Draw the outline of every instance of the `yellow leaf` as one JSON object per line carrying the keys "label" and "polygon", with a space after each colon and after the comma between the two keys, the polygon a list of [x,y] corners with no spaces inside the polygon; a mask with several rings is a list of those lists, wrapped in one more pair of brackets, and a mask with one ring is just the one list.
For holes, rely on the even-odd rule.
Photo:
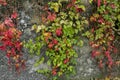
{"label": "yellow leaf", "polygon": [[94,0],[89,0],[89,3],[92,3],[93,1]]}
{"label": "yellow leaf", "polygon": [[57,3],[52,3],[51,8],[55,10],[55,12],[58,12],[59,10],[59,4]]}
{"label": "yellow leaf", "polygon": [[106,77],[105,80],[110,80],[110,78],[108,77]]}
{"label": "yellow leaf", "polygon": [[38,27],[37,25],[36,33],[41,32],[39,31],[45,28],[45,26],[43,25],[39,25]]}
{"label": "yellow leaf", "polygon": [[84,5],[80,5],[79,8],[81,8],[84,12],[85,10],[85,6]]}
{"label": "yellow leaf", "polygon": [[42,34],[46,37],[50,37],[51,35],[51,33],[47,32],[46,32]]}
{"label": "yellow leaf", "polygon": [[115,64],[119,66],[120,65],[120,61],[116,61]]}
{"label": "yellow leaf", "polygon": [[31,29],[32,30],[36,30],[37,29],[37,25],[34,24]]}
{"label": "yellow leaf", "polygon": [[93,21],[96,21],[96,18],[93,16],[91,16],[90,19],[91,23]]}

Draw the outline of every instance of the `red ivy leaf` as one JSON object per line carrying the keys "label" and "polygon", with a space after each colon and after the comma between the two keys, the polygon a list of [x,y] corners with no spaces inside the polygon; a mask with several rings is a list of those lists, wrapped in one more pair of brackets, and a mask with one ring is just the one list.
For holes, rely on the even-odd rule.
{"label": "red ivy leaf", "polygon": [[12,48],[11,51],[12,56],[16,55],[15,48]]}
{"label": "red ivy leaf", "polygon": [[71,8],[73,5],[74,7],[74,5],[76,1],[77,0],[72,0],[71,3],[70,2],[67,6],[67,8]]}
{"label": "red ivy leaf", "polygon": [[99,67],[102,68],[103,68],[103,61],[101,59],[99,62]]}
{"label": "red ivy leaf", "polygon": [[116,7],[114,3],[110,4],[111,8],[115,9]]}
{"label": "red ivy leaf", "polygon": [[67,58],[64,60],[64,64],[67,64],[69,62],[69,58]]}
{"label": "red ivy leaf", "polygon": [[5,46],[0,46],[0,50],[4,50],[2,51],[6,50],[6,47]]}
{"label": "red ivy leaf", "polygon": [[11,16],[11,18],[15,19],[15,17],[16,19],[18,15],[17,12],[14,12]]}
{"label": "red ivy leaf", "polygon": [[100,52],[98,51],[93,50],[92,53],[91,57],[92,55],[92,59],[93,58],[100,55]]}
{"label": "red ivy leaf", "polygon": [[57,69],[53,69],[52,71],[52,75],[55,75],[53,76],[57,75]]}
{"label": "red ivy leaf", "polygon": [[58,41],[55,39],[53,39],[52,42],[55,46],[56,45],[58,44]]}
{"label": "red ivy leaf", "polygon": [[6,6],[7,4],[4,0],[0,0],[0,4]]}
{"label": "red ivy leaf", "polygon": [[104,23],[104,19],[103,18],[99,18],[101,19],[98,19],[98,21],[100,24]]}
{"label": "red ivy leaf", "polygon": [[54,13],[48,12],[48,14],[47,19],[51,21],[54,21],[56,18],[56,14]]}
{"label": "red ivy leaf", "polygon": [[7,26],[14,27],[15,26],[12,20],[10,19],[12,18],[6,18],[4,22]]}
{"label": "red ivy leaf", "polygon": [[113,65],[113,61],[111,60],[109,61],[108,62],[108,68],[109,66],[110,70]]}
{"label": "red ivy leaf", "polygon": [[90,45],[92,46],[90,47],[95,48],[99,48],[100,45],[98,44],[94,44],[96,43]]}
{"label": "red ivy leaf", "polygon": [[48,46],[49,49],[52,49],[54,45],[53,43],[49,43]]}
{"label": "red ivy leaf", "polygon": [[110,52],[108,51],[106,51],[105,54],[106,57],[109,57],[110,56]]}
{"label": "red ivy leaf", "polygon": [[101,4],[101,0],[98,0],[97,5],[99,8]]}
{"label": "red ivy leaf", "polygon": [[111,56],[109,51],[107,51],[106,50],[105,55],[108,59],[109,62],[113,61],[112,60]]}
{"label": "red ivy leaf", "polygon": [[62,28],[58,28],[57,30],[56,28],[56,34],[57,36],[61,36],[62,34]]}
{"label": "red ivy leaf", "polygon": [[70,3],[67,5],[67,8],[71,8],[73,5],[74,4]]}
{"label": "red ivy leaf", "polygon": [[92,28],[91,31],[93,34],[95,32],[95,28]]}
{"label": "red ivy leaf", "polygon": [[15,46],[19,52],[21,50],[22,44],[20,41],[17,41],[15,44]]}
{"label": "red ivy leaf", "polygon": [[72,0],[72,3],[75,4],[76,0]]}
{"label": "red ivy leaf", "polygon": [[12,46],[13,45],[11,41],[8,40],[4,42],[4,46],[8,47],[6,46]]}
{"label": "red ivy leaf", "polygon": [[10,53],[8,53],[6,54],[7,58],[10,58],[11,54],[10,56]]}
{"label": "red ivy leaf", "polygon": [[10,29],[5,32],[4,33],[4,38],[7,39],[12,39],[13,38],[13,34],[11,30]]}
{"label": "red ivy leaf", "polygon": [[83,12],[83,9],[82,8],[78,8],[77,4],[76,6],[75,4],[75,8],[77,12]]}

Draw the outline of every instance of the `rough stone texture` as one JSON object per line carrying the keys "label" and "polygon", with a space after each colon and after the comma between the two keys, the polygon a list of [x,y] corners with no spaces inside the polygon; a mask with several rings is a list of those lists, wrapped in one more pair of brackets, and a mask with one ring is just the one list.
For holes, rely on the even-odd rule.
{"label": "rough stone texture", "polygon": [[[0,80],[50,80],[48,79],[44,76],[44,75],[36,73],[37,68],[38,69],[45,68],[51,69],[45,64],[41,64],[40,66],[36,67],[33,66],[33,65],[38,58],[39,60],[39,57],[37,56],[31,57],[28,52],[27,49],[23,49],[23,53],[24,57],[26,60],[26,69],[23,71],[21,71],[21,74],[17,75],[14,70],[15,69],[9,70],[9,68],[7,64],[7,58],[5,57],[5,53],[1,51],[0,52]],[[76,66],[77,74],[73,76],[73,75],[68,79],[64,78],[61,80],[89,80],[94,77],[99,77],[101,74],[100,69],[99,71],[98,67],[95,62],[91,57],[90,53],[92,49],[90,47],[88,44],[88,40],[86,38],[82,38],[84,41],[84,46],[80,48],[80,47],[75,46],[74,48],[77,52],[79,56],[77,59],[77,64]],[[27,4],[24,3],[25,11],[19,11],[20,17],[18,24],[18,29],[20,29],[23,33],[21,39],[22,40],[27,40],[31,38],[34,38],[36,35],[35,34],[31,32],[31,28],[32,24],[36,22],[37,20],[35,22],[31,23],[31,20],[35,18],[32,17],[30,17],[34,15],[33,14],[31,11],[31,3],[28,2],[28,1],[26,2]],[[88,8],[91,6],[88,3],[89,0],[82,0],[82,1],[86,6]],[[85,15],[89,14],[89,13],[91,10],[91,8],[87,10]],[[34,17],[36,18],[38,17]]]}
{"label": "rough stone texture", "polygon": [[78,47],[74,47],[77,52],[79,56],[77,60],[77,67],[76,65],[77,71],[77,76],[76,74],[73,78],[73,80],[89,80],[93,78],[94,77],[98,77],[100,74],[101,76],[101,74],[100,70],[99,70],[97,65],[94,64],[96,64],[92,58],[91,57],[90,53],[92,49],[90,47],[88,43],[88,40],[84,38],[83,37],[84,45],[84,46],[80,48]]}

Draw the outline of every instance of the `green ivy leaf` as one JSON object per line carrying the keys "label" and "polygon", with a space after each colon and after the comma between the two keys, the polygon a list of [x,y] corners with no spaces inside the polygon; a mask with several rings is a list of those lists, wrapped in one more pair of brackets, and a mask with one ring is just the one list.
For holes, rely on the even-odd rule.
{"label": "green ivy leaf", "polygon": [[73,66],[69,66],[68,69],[69,70],[72,72],[73,70]]}
{"label": "green ivy leaf", "polygon": [[78,55],[77,53],[73,55],[75,56],[73,57],[76,57],[77,59]]}
{"label": "green ivy leaf", "polygon": [[77,35],[79,31],[77,30],[79,29],[75,29],[75,32]]}
{"label": "green ivy leaf", "polygon": [[49,66],[51,65],[51,61],[49,59],[47,62],[48,67]]}
{"label": "green ivy leaf", "polygon": [[93,1],[94,0],[89,0],[90,5]]}
{"label": "green ivy leaf", "polygon": [[36,31],[36,33],[41,32],[39,31],[45,28],[45,25],[38,25]]}
{"label": "green ivy leaf", "polygon": [[49,3],[52,10],[53,8],[55,12],[58,12],[59,10],[59,3],[55,2],[50,2],[52,3]]}
{"label": "green ivy leaf", "polygon": [[45,70],[37,70],[38,73],[43,73],[41,74],[45,73],[44,74],[50,71],[47,69],[43,69]]}
{"label": "green ivy leaf", "polygon": [[84,12],[85,10],[85,6],[83,5],[79,5],[78,8],[81,8]]}
{"label": "green ivy leaf", "polygon": [[37,29],[37,25],[35,24],[33,25],[31,30],[36,30]]}
{"label": "green ivy leaf", "polygon": [[44,57],[40,58],[42,59],[37,60],[35,64],[33,65],[36,67],[40,65],[40,64],[44,62]]}
{"label": "green ivy leaf", "polygon": [[80,40],[77,45],[81,47],[82,47],[84,43],[83,44],[83,40]]}

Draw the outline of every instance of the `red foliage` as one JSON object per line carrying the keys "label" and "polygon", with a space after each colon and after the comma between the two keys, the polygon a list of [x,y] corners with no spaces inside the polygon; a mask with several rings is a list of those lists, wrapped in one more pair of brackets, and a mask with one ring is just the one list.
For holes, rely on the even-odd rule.
{"label": "red foliage", "polygon": [[111,8],[115,9],[116,7],[114,3],[112,3],[110,4]]}
{"label": "red foliage", "polygon": [[57,75],[57,69],[56,68],[52,70],[52,75],[55,75],[53,76]]}
{"label": "red foliage", "polygon": [[75,7],[77,13],[78,12],[82,12],[83,10],[84,9],[80,8],[75,4],[76,0],[72,0],[67,6],[67,8]]}
{"label": "red foliage", "polygon": [[69,58],[67,58],[64,60],[64,64],[67,64],[69,62]]}
{"label": "red foliage", "polygon": [[52,42],[55,46],[56,45],[58,44],[58,41],[55,39],[53,39]]}
{"label": "red foliage", "polygon": [[6,18],[4,22],[5,25],[12,27],[16,26],[15,25],[11,19],[12,18]]}
{"label": "red foliage", "polygon": [[82,8],[78,8],[78,7],[79,6],[75,5],[76,12],[83,12],[83,9]]}
{"label": "red foliage", "polygon": [[0,46],[0,50],[2,50],[6,52],[6,56],[8,59],[8,64],[10,65],[14,65],[16,69],[16,71],[20,72],[19,71],[20,67],[24,67],[23,66],[25,67],[25,62],[22,58],[21,52],[22,53],[21,51],[22,47],[22,42],[20,42],[20,40],[21,32],[15,28],[13,27],[15,26],[13,22],[13,19],[17,18],[17,14],[15,13],[14,12],[11,16],[11,18],[6,18],[4,22],[5,23],[0,24],[0,33],[1,31],[0,36],[1,37],[0,41],[2,45]]}
{"label": "red foliage", "polygon": [[99,18],[98,20],[98,24],[99,22],[100,24],[104,23],[104,19],[103,18]]}
{"label": "red foliage", "polygon": [[76,0],[72,0],[72,3],[75,4]]}
{"label": "red foliage", "polygon": [[57,36],[61,36],[62,34],[62,28],[57,28],[56,30],[56,34]]}
{"label": "red foliage", "polygon": [[54,21],[56,18],[56,14],[54,13],[48,12],[48,14],[47,19],[51,21]]}
{"label": "red foliage", "polygon": [[103,61],[101,59],[99,62],[99,68],[103,68]]}
{"label": "red foliage", "polygon": [[13,15],[12,13],[11,18],[16,19],[18,16],[17,12],[13,12]]}
{"label": "red foliage", "polygon": [[0,4],[6,6],[7,4],[5,0],[0,0]]}
{"label": "red foliage", "polygon": [[18,41],[16,41],[14,47],[15,45],[15,47],[19,52],[21,50],[22,46],[22,42]]}
{"label": "red foliage", "polygon": [[67,8],[71,8],[71,7],[75,6],[75,4],[76,0],[72,0],[67,6]]}
{"label": "red foliage", "polygon": [[49,49],[52,49],[54,45],[53,43],[49,43],[48,46]]}
{"label": "red foliage", "polygon": [[74,5],[70,3],[69,3],[67,6],[67,8],[70,8]]}
{"label": "red foliage", "polygon": [[111,58],[110,53],[111,52],[107,51],[106,50],[105,55],[109,60]]}
{"label": "red foliage", "polygon": [[101,3],[101,0],[98,0],[97,2],[97,6],[100,7]]}
{"label": "red foliage", "polygon": [[96,28],[92,28],[91,32],[94,33],[95,29]]}
{"label": "red foliage", "polygon": [[100,55],[100,52],[95,50],[93,50],[92,53],[91,57],[92,55],[92,59],[93,58]]}
{"label": "red foliage", "polygon": [[4,50],[2,51],[6,50],[5,46],[0,46],[0,50]]}

